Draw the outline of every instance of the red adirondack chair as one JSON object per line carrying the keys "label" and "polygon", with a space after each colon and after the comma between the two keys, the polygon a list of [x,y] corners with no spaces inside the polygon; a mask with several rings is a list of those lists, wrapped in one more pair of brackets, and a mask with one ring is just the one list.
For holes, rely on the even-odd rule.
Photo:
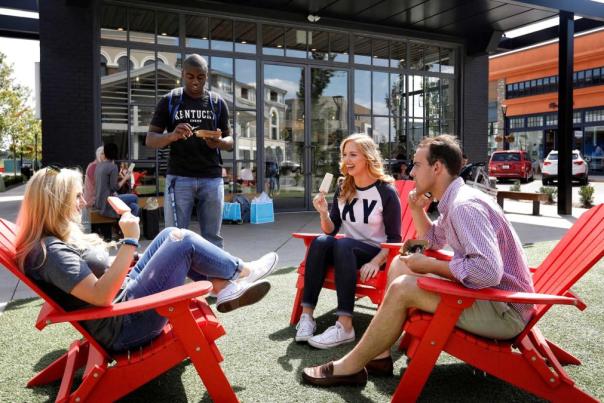
{"label": "red adirondack chair", "polygon": [[[209,394],[215,402],[238,402],[236,396],[219,364],[223,358],[215,343],[216,339],[226,333],[203,298],[198,298],[209,292],[212,286],[208,281],[194,282],[143,298],[119,303],[109,307],[96,307],[75,311],[66,312],[39,287],[19,270],[15,262],[15,225],[0,218],[0,263],[38,294],[45,302],[38,316],[36,327],[41,330],[48,325],[61,322],[70,322],[84,338],[72,342],[67,352],[39,373],[28,382],[28,387],[48,384],[56,380],[62,379],[56,402],[115,401],[189,358],[195,367]],[[164,328],[162,334],[149,345],[135,351],[121,354],[112,354],[99,345],[81,325],[80,321],[128,314],[153,309],[168,319],[168,323]],[[75,391],[71,390],[75,372],[84,366],[81,384]]]}
{"label": "red adirondack chair", "polygon": [[[417,400],[441,352],[445,351],[470,365],[545,399],[560,402],[597,402],[594,397],[579,389],[561,366],[568,364],[580,365],[578,359],[546,339],[536,325],[554,304],[574,305],[582,311],[587,306],[569,290],[604,254],[604,203],[584,213],[536,270],[533,276],[536,293],[519,293],[493,289],[475,290],[469,289],[452,282],[431,278],[422,278],[417,281],[422,289],[440,294],[441,300],[434,315],[416,310],[411,313],[403,326],[404,334],[401,344],[410,360],[393,397],[392,401],[399,402]],[[505,341],[495,341],[473,335],[455,327],[458,318],[464,309],[472,305],[475,300],[490,300],[511,303],[536,303],[536,312],[524,331],[513,340]]]}
{"label": "red adirondack chair", "polygon": [[[369,297],[374,304],[380,305],[385,294],[388,275],[388,269],[392,260],[398,253],[399,244],[389,244],[394,246],[391,249],[385,265],[385,269],[380,271],[377,276],[366,281],[362,281],[359,276],[357,280],[356,293],[357,298],[365,297]],[[401,207],[401,236],[403,240],[414,238],[416,234],[415,228],[413,224],[407,201],[408,194],[416,186],[413,180],[400,180],[395,182],[395,187],[399,196]],[[304,280],[306,256],[311,242],[321,234],[294,233],[292,236],[303,240],[306,248],[306,252],[304,260],[300,264],[298,270],[298,278],[296,284],[297,290],[291,315],[290,324],[295,325],[299,320],[302,310],[301,303],[304,287]],[[333,267],[329,267],[322,287],[335,290],[335,273]]]}

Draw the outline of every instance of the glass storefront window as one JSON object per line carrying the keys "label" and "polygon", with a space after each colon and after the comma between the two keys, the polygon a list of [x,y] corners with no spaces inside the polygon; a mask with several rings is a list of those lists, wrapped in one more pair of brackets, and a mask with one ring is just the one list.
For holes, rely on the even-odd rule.
{"label": "glass storefront window", "polygon": [[604,174],[604,126],[593,126],[589,127],[586,127],[584,131],[585,140],[584,147],[584,157],[589,158],[589,165],[590,173],[600,175]]}
{"label": "glass storefront window", "polygon": [[407,46],[406,42],[396,41],[392,41],[390,47],[390,67],[399,68],[406,68],[407,50]]}
{"label": "glass storefront window", "polygon": [[155,161],[155,149],[145,146],[146,135],[155,109],[155,105],[132,105],[130,108],[130,131],[131,135],[130,146],[131,151],[130,154],[129,159],[138,160],[151,160]]}
{"label": "glass storefront window", "polygon": [[[287,28],[285,34],[286,57],[306,58],[307,54],[307,32],[308,31],[294,28]],[[308,35],[308,39],[309,43],[312,39],[318,39],[313,37],[313,33],[309,31]]]}
{"label": "glass storefront window", "polygon": [[329,56],[329,37],[327,32],[321,31],[308,31],[308,55],[309,59],[318,60],[328,60]]}
{"label": "glass storefront window", "polygon": [[185,25],[186,45],[187,47],[207,49],[209,48],[209,26],[207,17],[200,16],[186,15],[185,18]]}
{"label": "glass storefront window", "polygon": [[118,6],[107,5],[103,7],[101,18],[101,39],[120,40],[127,40],[127,30],[126,9]]}
{"label": "glass storefront window", "polygon": [[229,110],[232,110],[233,102],[233,59],[229,58],[211,57],[210,72],[208,80],[210,85],[210,89],[220,94],[227,103]]}
{"label": "glass storefront window", "polygon": [[157,23],[158,27],[157,38],[157,43],[160,45],[164,45],[179,46],[180,43],[179,38],[179,15],[171,13],[162,13],[157,13]]}
{"label": "glass storefront window", "polygon": [[372,72],[373,78],[373,106],[373,115],[389,115],[389,109],[386,101],[390,98],[389,93],[389,73],[377,72]]}
{"label": "glass storefront window", "polygon": [[142,104],[155,104],[155,86],[156,78],[155,53],[154,51],[130,49],[130,57],[135,63],[130,70],[130,80],[129,91],[131,103]]}
{"label": "glass storefront window", "polygon": [[266,25],[262,25],[263,50],[263,54],[268,55],[280,56],[284,56],[284,28],[280,26]]}
{"label": "glass storefront window", "polygon": [[354,113],[363,115],[367,114],[371,114],[371,71],[361,70],[355,70],[355,74],[354,79],[355,83],[354,90],[355,88],[354,107]]}
{"label": "glass storefront window", "polygon": [[210,18],[210,41],[211,39],[210,47],[215,50],[219,50],[233,52],[233,21],[229,19],[215,18]]}
{"label": "glass storefront window", "polygon": [[256,44],[257,40],[256,23],[253,23],[241,21],[236,21],[234,25],[235,52],[252,53],[256,53]]}
{"label": "glass storefront window", "polygon": [[440,48],[440,73],[453,74],[455,73],[455,50],[447,48]]}
{"label": "glass storefront window", "polygon": [[174,88],[182,86],[181,79],[182,58],[180,53],[173,53],[160,51],[157,55],[157,98],[158,98],[166,94]]}
{"label": "glass storefront window", "polygon": [[129,31],[129,41],[132,42],[155,43],[155,14],[152,10],[133,9],[129,9],[128,13]]}
{"label": "glass storefront window", "polygon": [[373,66],[379,66],[388,67],[389,63],[389,44],[388,40],[380,39],[372,39]]}
{"label": "glass storefront window", "polygon": [[354,63],[360,64],[364,64],[371,65],[371,39],[363,36],[354,36]]}
{"label": "glass storefront window", "polygon": [[[127,40],[123,47],[102,46],[100,55],[102,139],[118,144],[120,159],[148,163],[146,182],[160,187],[166,172],[169,147],[157,151],[144,145],[145,135],[158,99],[181,84],[182,59],[188,54],[199,53],[208,60],[210,71],[207,88],[220,94],[228,104],[236,144],[233,153],[223,153],[225,172],[225,191],[238,193],[272,186],[276,190],[275,207],[282,210],[309,207],[308,192],[314,193],[322,172],[337,170],[337,146],[343,137],[352,132],[366,133],[376,140],[385,159],[409,158],[423,136],[455,132],[455,49],[427,45],[418,41],[396,40],[318,29],[310,30],[221,17],[157,11],[108,5],[103,8],[101,24],[101,45],[110,40]],[[262,66],[264,73],[264,105],[257,105],[257,66]],[[207,55],[210,48],[214,51],[239,53],[238,57],[220,57]],[[277,180],[269,176],[267,161],[279,164]],[[262,37],[263,53],[250,60],[256,52],[258,37]],[[258,136],[264,136],[264,150],[256,150]],[[423,70],[419,75],[408,75],[403,69]],[[349,85],[353,85],[354,101],[348,100]],[[263,126],[256,128],[258,112],[262,114]],[[276,57],[288,57],[283,66]],[[310,140],[304,136],[307,131],[313,136]],[[264,178],[264,184],[256,184],[259,178]],[[180,33],[184,33],[184,43],[180,42]],[[302,167],[309,160],[313,166]]]}
{"label": "glass storefront window", "polygon": [[236,80],[235,85],[236,107],[240,109],[255,108],[256,106],[256,62],[252,60],[235,59],[235,70]]}
{"label": "glass storefront window", "polygon": [[349,63],[349,34],[343,33],[337,33],[331,32],[329,33],[330,49],[330,59],[338,62]]}

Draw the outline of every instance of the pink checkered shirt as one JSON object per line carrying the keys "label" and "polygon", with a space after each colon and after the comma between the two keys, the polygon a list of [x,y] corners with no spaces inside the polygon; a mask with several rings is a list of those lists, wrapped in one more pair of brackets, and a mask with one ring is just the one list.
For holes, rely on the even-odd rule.
{"label": "pink checkered shirt", "polygon": [[[532,278],[528,268],[526,257],[516,233],[498,205],[490,197],[475,189],[465,185],[463,179],[457,178],[447,188],[438,205],[440,216],[432,225],[424,238],[429,241],[431,249],[439,249],[448,244],[454,250],[454,255],[449,265],[452,274],[460,283],[469,288],[478,289],[490,287],[509,291],[534,292]],[[529,304],[510,304],[522,317],[527,324],[535,307]]]}

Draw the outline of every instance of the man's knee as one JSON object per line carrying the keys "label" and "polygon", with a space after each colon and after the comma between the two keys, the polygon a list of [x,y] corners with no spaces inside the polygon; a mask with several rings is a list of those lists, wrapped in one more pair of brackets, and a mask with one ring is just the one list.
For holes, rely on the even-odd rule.
{"label": "man's knee", "polygon": [[410,270],[403,260],[402,260],[397,257],[395,257],[392,261],[388,271],[388,283],[392,283],[395,279],[401,276],[406,274],[410,274]]}
{"label": "man's knee", "polygon": [[388,288],[387,297],[395,300],[399,303],[407,305],[407,303],[411,302],[415,293],[417,289],[417,278],[418,277],[406,274],[403,274],[393,279]]}

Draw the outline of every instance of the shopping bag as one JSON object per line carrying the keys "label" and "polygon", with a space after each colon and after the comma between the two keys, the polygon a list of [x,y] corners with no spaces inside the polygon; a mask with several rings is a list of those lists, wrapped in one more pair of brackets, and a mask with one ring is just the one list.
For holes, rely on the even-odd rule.
{"label": "shopping bag", "polygon": [[251,224],[258,224],[269,223],[274,222],[274,213],[273,204],[272,200],[268,202],[252,202],[251,207]]}
{"label": "shopping bag", "polygon": [[223,208],[223,221],[228,221],[236,223],[242,223],[241,208],[240,204],[236,202],[231,203],[229,202],[225,202]]}

